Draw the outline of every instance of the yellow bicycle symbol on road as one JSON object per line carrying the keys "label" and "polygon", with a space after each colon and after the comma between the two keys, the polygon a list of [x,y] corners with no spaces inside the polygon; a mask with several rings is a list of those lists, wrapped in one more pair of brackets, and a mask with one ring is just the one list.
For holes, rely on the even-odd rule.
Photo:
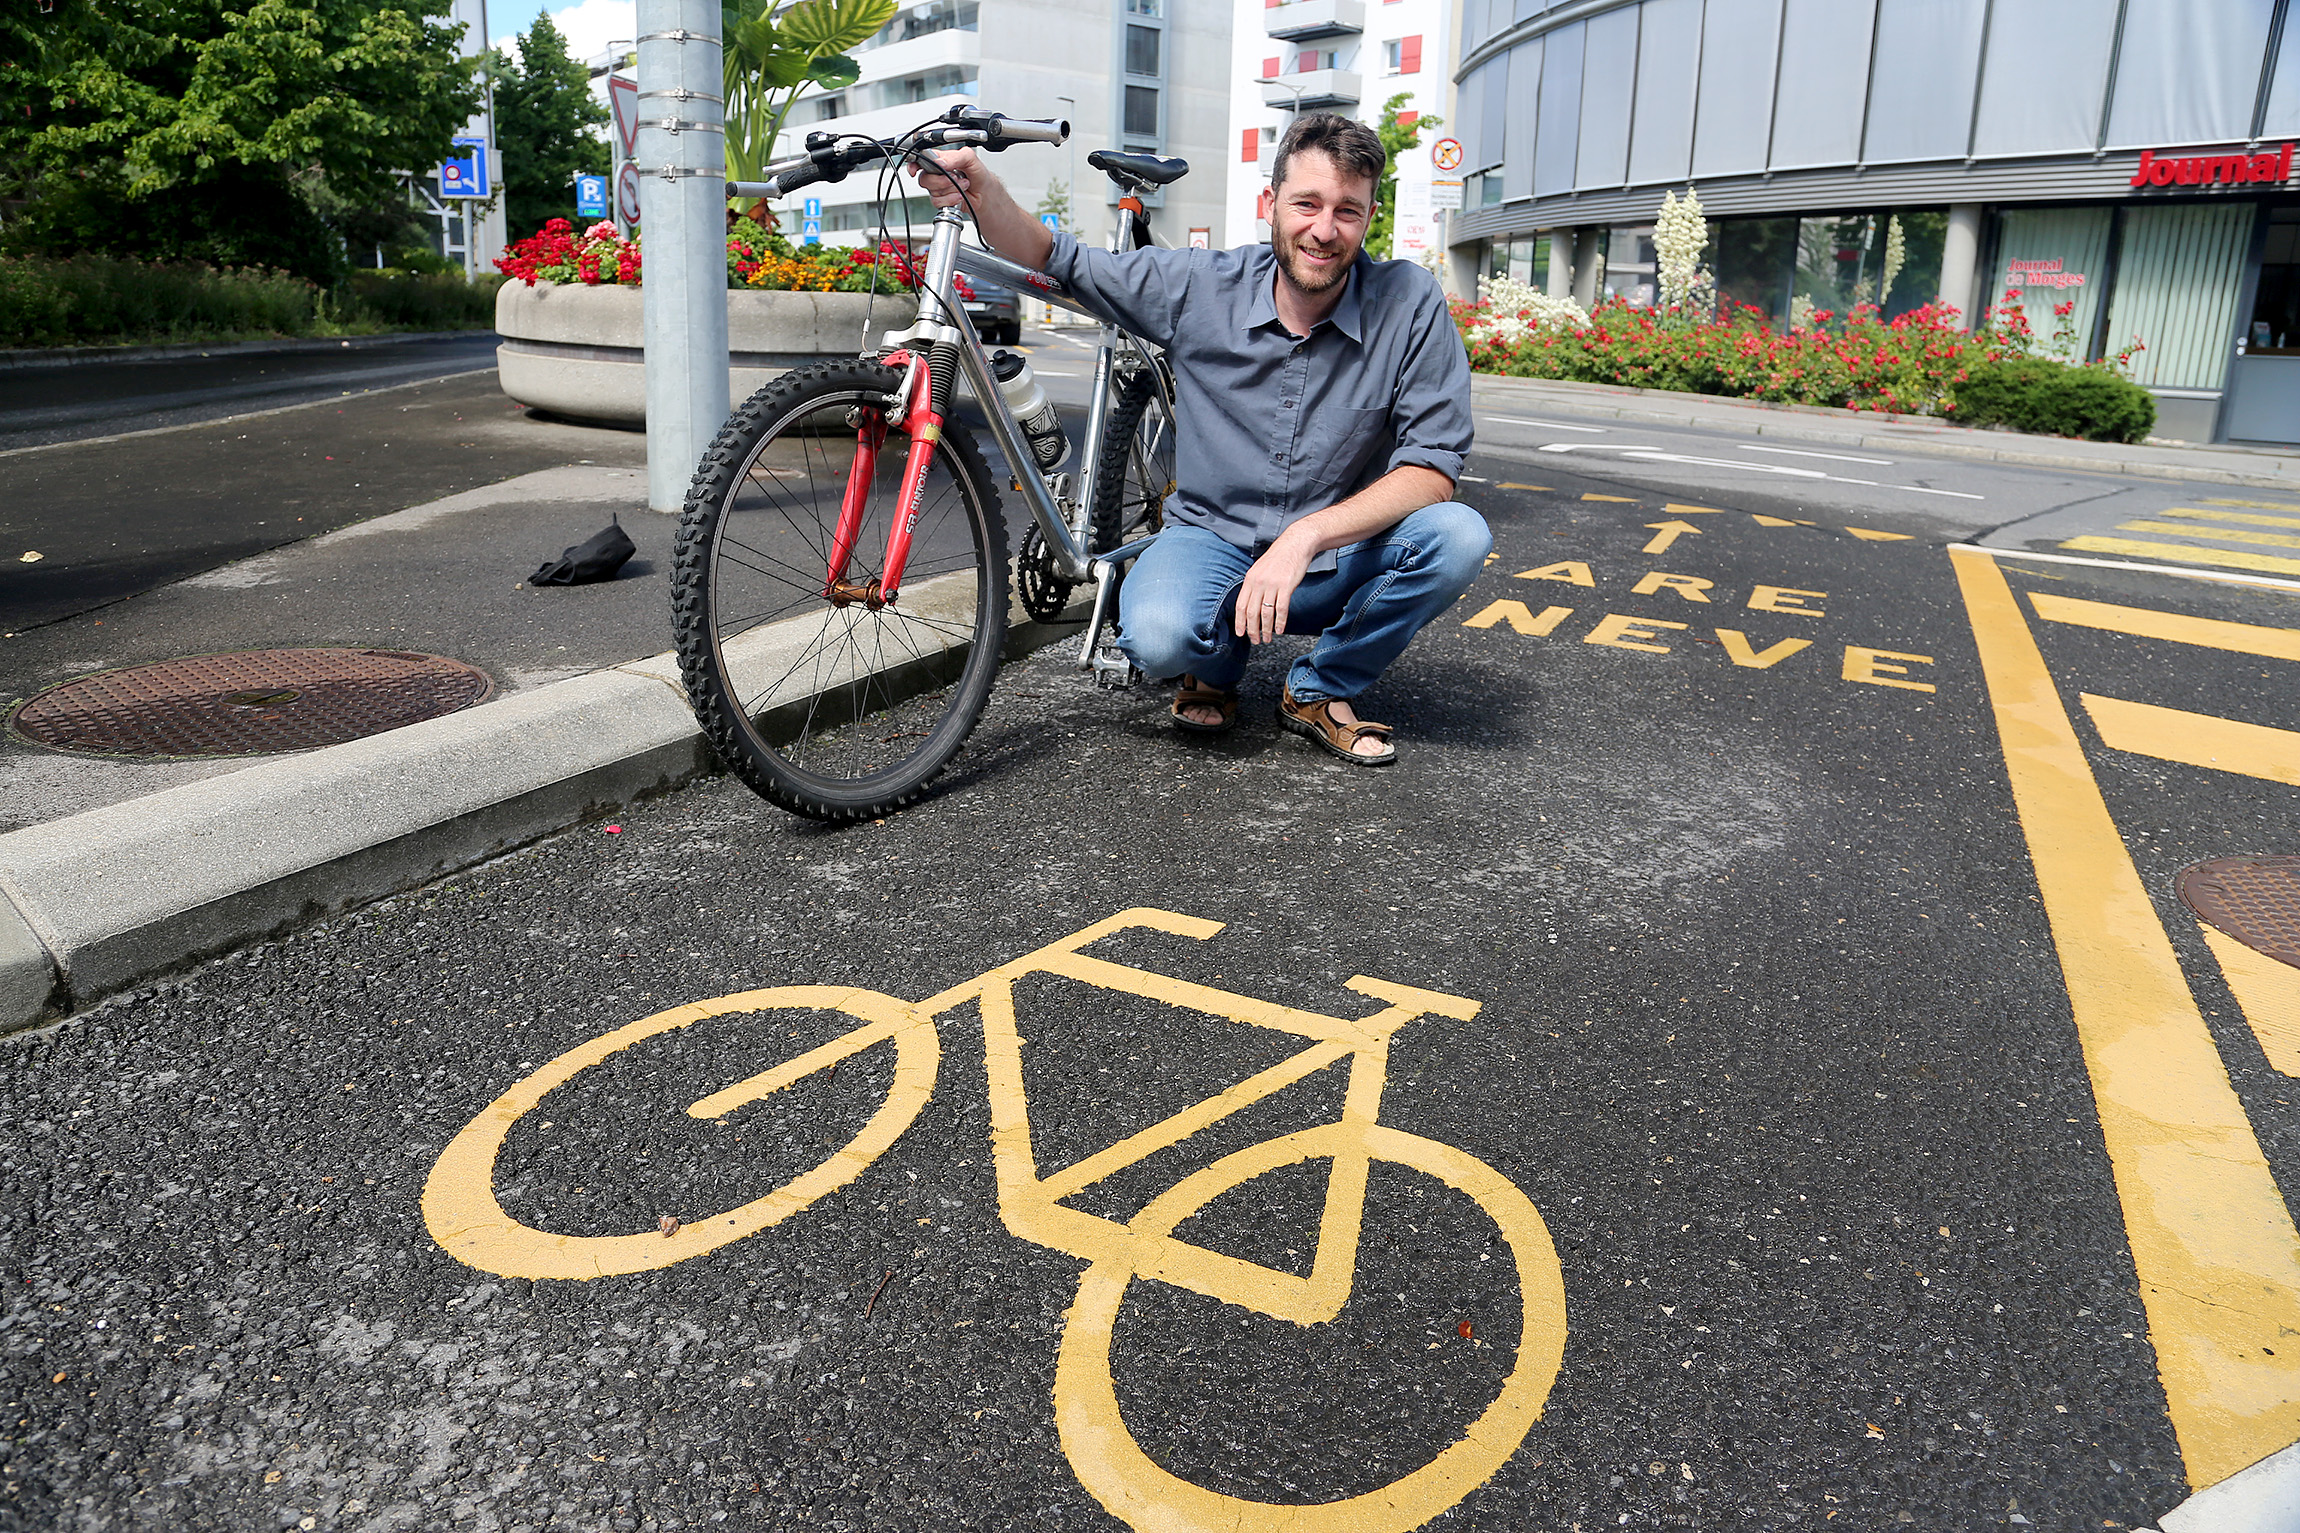
{"label": "yellow bicycle symbol on road", "polygon": [[[1359,976],[1346,986],[1388,1007],[1356,1021],[1312,1013],[1092,957],[1082,950],[1119,931],[1141,928],[1206,940],[1222,923],[1143,907],[1122,912],[918,1003],[844,986],[784,986],[744,992],[663,1011],[576,1047],[515,1084],[462,1129],[436,1162],[422,1198],[428,1230],[444,1249],[468,1265],[503,1276],[583,1280],[666,1267],[775,1226],[863,1174],[905,1131],[931,1097],[941,1054],[936,1018],[974,999],[982,1007],[999,1212],[1011,1234],[1088,1261],[1060,1343],[1053,1402],[1062,1445],[1083,1485],[1115,1516],[1145,1533],[1282,1529],[1289,1533],[1405,1533],[1459,1502],[1506,1463],[1536,1422],[1560,1366],[1566,1329],[1561,1269],[1545,1224],[1531,1202],[1504,1176],[1456,1147],[1377,1123],[1391,1037],[1422,1015],[1474,1019],[1479,1002]],[[1130,1283],[1155,1280],[1306,1327],[1335,1319],[1351,1296],[1370,1164],[1377,1159],[1428,1174],[1473,1200],[1497,1227],[1514,1260],[1523,1312],[1516,1362],[1494,1402],[1431,1462],[1379,1490],[1317,1505],[1271,1504],[1219,1494],[1168,1473],[1141,1450],[1120,1415],[1110,1357],[1115,1321]],[[895,1047],[892,1089],[862,1130],[827,1161],[751,1203],[680,1226],[672,1235],[567,1236],[528,1227],[504,1212],[494,1190],[495,1160],[513,1126],[558,1087],[640,1041],[727,1014],[810,1008],[844,1012],[861,1024],[827,1043],[692,1103],[689,1116],[716,1120],[884,1042]],[[1045,1178],[1038,1174],[1024,1084],[1014,984],[1042,973],[1307,1039],[1305,1050]],[[1349,1071],[1341,1120],[1286,1133],[1230,1154],[1186,1177],[1123,1223],[1064,1206],[1064,1200],[1346,1058]],[[1309,1275],[1284,1272],[1179,1240],[1172,1231],[1224,1193],[1266,1173],[1319,1158],[1332,1166]]]}

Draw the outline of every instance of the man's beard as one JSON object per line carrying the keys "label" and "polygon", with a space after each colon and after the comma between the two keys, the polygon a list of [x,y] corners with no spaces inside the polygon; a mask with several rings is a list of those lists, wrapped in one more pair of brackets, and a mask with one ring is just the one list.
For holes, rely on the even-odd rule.
{"label": "man's beard", "polygon": [[1353,261],[1338,259],[1323,273],[1306,270],[1299,259],[1299,238],[1277,235],[1274,241],[1275,253],[1286,276],[1297,289],[1312,295],[1325,292],[1346,280]]}

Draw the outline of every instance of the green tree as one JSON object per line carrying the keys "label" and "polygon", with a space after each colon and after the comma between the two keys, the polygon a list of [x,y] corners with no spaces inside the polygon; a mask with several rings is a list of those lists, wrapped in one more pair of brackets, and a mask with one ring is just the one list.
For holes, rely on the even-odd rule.
{"label": "green tree", "polygon": [[1066,229],[1072,228],[1071,217],[1071,201],[1066,183],[1060,177],[1050,181],[1034,211],[1041,218],[1050,214],[1055,217],[1059,226]]}
{"label": "green tree", "polygon": [[1366,249],[1376,259],[1389,259],[1395,223],[1396,167],[1400,155],[1418,146],[1422,128],[1440,125],[1444,119],[1425,114],[1405,124],[1399,121],[1401,108],[1410,98],[1410,93],[1397,93],[1385,102],[1376,130],[1389,159],[1377,187],[1376,208],[1367,236]]}
{"label": "green tree", "polygon": [[31,78],[8,86],[32,111],[0,122],[0,159],[24,175],[27,206],[5,228],[10,248],[281,265],[323,281],[340,269],[342,254],[328,212],[393,203],[403,174],[438,162],[482,99],[473,61],[460,56],[462,26],[441,21],[445,0],[63,0],[52,16],[68,18],[21,67]]}
{"label": "green tree", "polygon": [[609,167],[608,144],[591,130],[608,121],[608,109],[590,94],[586,67],[569,56],[564,39],[547,14],[541,14],[529,32],[518,39],[519,59],[516,65],[499,58],[495,95],[497,144],[500,152],[507,222],[513,239],[536,231],[549,217],[576,217],[572,179],[578,173],[604,173]]}

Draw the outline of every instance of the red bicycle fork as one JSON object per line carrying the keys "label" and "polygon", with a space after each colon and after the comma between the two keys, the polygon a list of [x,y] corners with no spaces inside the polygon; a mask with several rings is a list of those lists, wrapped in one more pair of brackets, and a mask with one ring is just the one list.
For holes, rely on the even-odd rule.
{"label": "red bicycle fork", "polygon": [[903,426],[911,441],[896,505],[899,510],[889,531],[881,575],[876,581],[857,582],[848,578],[849,566],[865,519],[881,450],[889,428],[884,412],[866,409],[857,427],[857,446],[842,501],[823,593],[834,606],[862,603],[874,611],[897,598],[920,511],[924,479],[940,436],[944,418],[934,410],[931,376],[925,358],[905,350],[890,353],[885,362],[906,368],[903,396],[907,402]]}

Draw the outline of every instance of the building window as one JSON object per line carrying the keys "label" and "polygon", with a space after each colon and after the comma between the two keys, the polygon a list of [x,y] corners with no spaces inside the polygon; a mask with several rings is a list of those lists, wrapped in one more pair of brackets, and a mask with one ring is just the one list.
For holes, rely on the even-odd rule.
{"label": "building window", "polygon": [[1127,0],[1126,7],[1127,14],[1156,18],[1163,16],[1161,0]]}
{"label": "building window", "polygon": [[2250,354],[2300,355],[2300,208],[2277,208],[2270,213],[2270,226],[2263,255],[2255,307],[2247,328],[2247,344]]}
{"label": "building window", "polygon": [[979,0],[926,0],[921,4],[912,5],[853,50],[858,53],[946,30],[979,30]]}
{"label": "building window", "polygon": [[1385,71],[1390,74],[1396,74],[1401,72],[1402,39],[1392,39],[1383,42]]}
{"label": "building window", "polygon": [[1386,70],[1393,74],[1413,74],[1421,71],[1422,38],[1419,34],[1403,38],[1390,40],[1384,43]]}
{"label": "building window", "polygon": [[818,98],[814,104],[816,121],[828,121],[846,114],[846,98],[842,93]]}
{"label": "building window", "polygon": [[1158,135],[1158,107],[1159,93],[1155,88],[1129,85],[1124,88],[1124,114],[1122,131],[1129,138],[1146,138],[1155,139]]}
{"label": "building window", "polygon": [[1158,29],[1130,24],[1126,27],[1125,46],[1125,70],[1130,74],[1155,77],[1161,74],[1160,59],[1161,38]]}

